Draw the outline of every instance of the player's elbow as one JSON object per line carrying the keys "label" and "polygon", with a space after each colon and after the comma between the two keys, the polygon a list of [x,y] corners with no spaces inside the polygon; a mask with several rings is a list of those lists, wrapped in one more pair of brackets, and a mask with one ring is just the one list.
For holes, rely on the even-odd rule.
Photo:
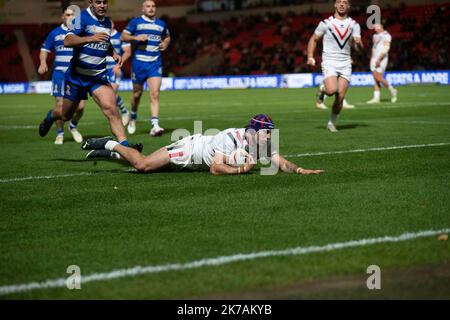
{"label": "player's elbow", "polygon": [[221,174],[221,172],[218,165],[216,164],[212,164],[210,167],[210,173],[215,176],[217,176]]}
{"label": "player's elbow", "polygon": [[124,32],[122,32],[120,38],[121,41],[129,41],[129,38],[128,38],[126,33]]}
{"label": "player's elbow", "polygon": [[218,175],[217,169],[215,164],[212,164],[210,167],[210,173],[213,175]]}

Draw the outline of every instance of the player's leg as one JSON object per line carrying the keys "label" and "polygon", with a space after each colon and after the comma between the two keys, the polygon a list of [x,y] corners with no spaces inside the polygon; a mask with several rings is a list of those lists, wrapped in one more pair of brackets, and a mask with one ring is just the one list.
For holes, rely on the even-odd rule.
{"label": "player's leg", "polygon": [[[332,74],[327,76],[325,73],[326,78],[323,81],[324,86],[326,95],[331,96],[333,95],[336,96],[338,88],[338,79],[337,75]],[[333,108],[331,111],[330,120],[328,121],[327,128],[328,130],[333,131],[335,130],[334,124],[338,114],[334,114]]]}
{"label": "player's leg", "polygon": [[87,150],[92,150],[87,154],[86,158],[90,159],[101,158],[105,158],[123,161],[126,161],[139,171],[144,172],[157,171],[169,165],[170,161],[169,153],[166,147],[162,148],[148,156],[145,156],[140,153],[141,148],[137,149],[124,146],[113,140],[109,137],[103,138],[95,138],[89,139],[83,144],[82,149]]}
{"label": "player's leg", "polygon": [[116,107],[116,103],[115,101],[116,97],[114,91],[110,85],[102,85],[92,89],[91,93],[94,100],[100,107],[109,122],[112,133],[115,135],[119,142],[125,145],[128,145],[124,127],[121,121],[119,113]]}
{"label": "player's leg", "polygon": [[134,134],[136,130],[136,125],[138,108],[143,92],[143,84],[133,82],[133,91],[131,103],[131,118],[128,125],[128,133],[130,134]]}
{"label": "player's leg", "polygon": [[64,122],[70,120],[74,113],[78,105],[79,100],[73,101],[63,97],[62,108],[60,109],[55,108],[49,111],[46,116],[40,124],[39,127],[39,135],[42,137],[46,136],[51,127],[55,121],[60,120]]}
{"label": "player's leg", "polygon": [[337,91],[333,105],[329,121],[327,125],[327,129],[332,132],[337,132],[336,126],[336,122],[339,115],[343,107],[343,101],[345,98],[346,93],[348,89],[349,84],[349,80],[343,77],[339,77],[337,80]]}
{"label": "player's leg", "polygon": [[69,130],[72,135],[73,139],[78,143],[81,143],[83,140],[83,138],[77,127],[80,120],[84,113],[84,109],[86,104],[86,100],[81,100],[79,103],[73,116],[69,123]]}
{"label": "player's leg", "polygon": [[116,94],[116,102],[117,108],[119,109],[121,116],[123,126],[127,126],[130,120],[130,114],[128,111],[122,98],[118,92],[120,82],[117,79],[115,82],[111,82],[111,85],[113,89]]}
{"label": "player's leg", "polygon": [[367,104],[376,104],[380,103],[380,88],[381,84],[379,74],[377,71],[372,71],[372,73],[374,80],[374,95],[372,99],[368,101],[367,100]]}
{"label": "player's leg", "polygon": [[143,172],[149,172],[156,171],[160,170],[169,165],[170,161],[169,154],[166,148],[164,147],[147,156],[143,156],[140,152],[132,148],[126,147],[116,143],[113,147],[107,146],[107,148],[114,152],[116,152],[120,155],[121,159],[124,159],[132,165],[136,170]]}
{"label": "player's leg", "polygon": [[151,126],[152,128],[150,132],[150,136],[159,136],[164,133],[164,129],[159,126],[159,108],[160,110],[159,100],[160,90],[162,79],[161,77],[151,77],[146,81],[149,87],[151,103],[151,112],[152,116],[151,121]]}
{"label": "player's leg", "polygon": [[326,105],[324,103],[325,99],[327,96],[325,92],[325,87],[323,82],[322,82],[319,87],[318,91],[316,95],[316,108],[321,109],[327,109]]}
{"label": "player's leg", "polygon": [[387,61],[383,61],[379,71],[380,71],[378,75],[381,83],[383,84],[383,86],[389,90],[391,95],[391,102],[393,103],[397,102],[397,90],[384,78],[384,74],[387,66]]}
{"label": "player's leg", "polygon": [[[56,138],[54,144],[58,145],[62,145],[64,141],[64,121],[61,120],[57,120],[55,121],[57,132]],[[55,98],[55,109],[58,110],[58,113],[62,113],[62,108],[63,98],[59,96],[58,96],[56,97]]]}

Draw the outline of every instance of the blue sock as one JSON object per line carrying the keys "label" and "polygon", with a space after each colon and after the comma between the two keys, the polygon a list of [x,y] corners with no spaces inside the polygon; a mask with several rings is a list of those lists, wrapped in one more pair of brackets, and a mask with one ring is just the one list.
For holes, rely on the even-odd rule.
{"label": "blue sock", "polygon": [[119,143],[123,146],[129,147],[129,142],[126,140],[123,141]]}
{"label": "blue sock", "polygon": [[133,120],[137,120],[137,112],[131,111],[131,119]]}
{"label": "blue sock", "polygon": [[117,95],[116,102],[116,103],[122,114],[128,113],[127,112],[127,110],[124,104],[122,97],[119,95]]}
{"label": "blue sock", "polygon": [[46,118],[47,118],[47,121],[52,122],[55,120],[53,119],[52,114],[53,110],[49,110],[51,111],[48,111]]}
{"label": "blue sock", "polygon": [[64,128],[57,128],[57,135],[64,135]]}
{"label": "blue sock", "polygon": [[73,129],[77,128],[77,124],[75,121],[74,123],[72,119],[69,124],[69,128],[72,129]]}

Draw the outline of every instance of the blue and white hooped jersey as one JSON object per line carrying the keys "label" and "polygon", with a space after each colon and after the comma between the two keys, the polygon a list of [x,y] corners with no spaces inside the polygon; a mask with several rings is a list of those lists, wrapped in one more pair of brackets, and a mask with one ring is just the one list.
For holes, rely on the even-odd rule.
{"label": "blue and white hooped jersey", "polygon": [[164,38],[170,36],[169,31],[165,22],[159,19],[152,20],[143,15],[143,16],[132,19],[124,30],[127,33],[136,36],[144,34],[148,36],[148,40],[144,42],[138,42],[133,55],[133,60],[136,60],[140,62],[153,62],[162,60],[159,46]]}
{"label": "blue and white hooped jersey", "polygon": [[47,37],[41,48],[41,51],[52,52],[53,50],[55,55],[54,62],[54,70],[57,71],[65,72],[68,68],[73,55],[73,49],[64,46],[64,39],[66,35],[69,30],[63,23],[61,25],[52,30]]}
{"label": "blue and white hooped jersey", "polygon": [[[84,46],[74,48],[74,52],[70,67],[74,73],[84,76],[96,78],[97,76],[102,75],[106,72],[106,59],[109,54],[110,44],[110,39],[104,42],[97,42],[85,44]],[[88,9],[82,11],[80,19],[74,19],[74,22],[78,20],[79,25],[70,30],[67,34],[73,34],[82,37],[91,36],[100,32],[105,33],[111,36],[112,22],[107,16],[100,21],[91,11],[89,7]]]}
{"label": "blue and white hooped jersey", "polygon": [[[110,41],[117,54],[121,56],[123,55],[123,48],[131,45],[127,42],[122,42],[120,38],[120,33],[115,29],[113,29]],[[107,69],[112,69],[115,65],[116,63],[112,57],[113,56],[108,56],[107,59]]]}

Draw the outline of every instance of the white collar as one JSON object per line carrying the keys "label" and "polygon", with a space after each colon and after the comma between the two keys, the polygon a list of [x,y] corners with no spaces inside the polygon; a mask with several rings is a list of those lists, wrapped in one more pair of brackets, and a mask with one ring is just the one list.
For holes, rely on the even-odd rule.
{"label": "white collar", "polygon": [[93,19],[97,20],[98,21],[104,21],[104,17],[102,20],[99,20],[92,12],[90,6],[89,8],[88,6],[87,11]]}
{"label": "white collar", "polygon": [[140,16],[143,17],[141,18],[148,22],[155,22],[156,19],[150,19],[144,15]]}
{"label": "white collar", "polygon": [[113,29],[111,35],[112,36],[114,36],[118,31],[115,29]]}
{"label": "white collar", "polygon": [[63,24],[65,23],[61,24],[61,28],[65,31],[68,31],[70,29],[68,27]]}

